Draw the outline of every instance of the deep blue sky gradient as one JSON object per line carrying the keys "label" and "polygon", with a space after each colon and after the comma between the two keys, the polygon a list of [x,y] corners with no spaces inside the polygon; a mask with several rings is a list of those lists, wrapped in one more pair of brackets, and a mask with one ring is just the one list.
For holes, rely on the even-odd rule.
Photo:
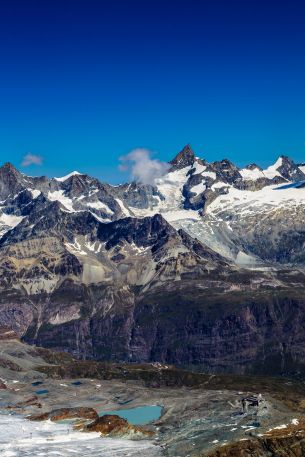
{"label": "deep blue sky gradient", "polygon": [[118,157],[137,147],[145,147],[155,151],[158,158],[168,160],[189,141],[197,154],[211,161],[226,157],[240,165],[255,161],[263,167],[272,162],[281,154],[289,155],[297,161],[305,161],[305,3],[300,1],[197,1],[73,0],[7,1],[0,1],[0,140],[1,162],[10,161],[19,167],[24,154],[28,152],[44,156],[44,165],[22,169],[29,174],[63,175],[74,169],[92,174],[104,180],[119,182],[126,178],[117,171]]}

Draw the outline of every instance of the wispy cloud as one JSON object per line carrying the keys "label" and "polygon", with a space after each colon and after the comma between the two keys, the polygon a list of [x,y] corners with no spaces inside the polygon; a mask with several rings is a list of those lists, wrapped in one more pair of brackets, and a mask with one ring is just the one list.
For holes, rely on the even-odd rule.
{"label": "wispy cloud", "polygon": [[167,162],[163,162],[157,159],[151,159],[152,152],[147,149],[141,148],[137,148],[128,153],[127,155],[120,157],[120,164],[119,169],[122,171],[130,171],[131,177],[136,181],[140,182],[144,184],[154,184],[155,179],[159,178],[165,174],[169,170],[170,166]]}
{"label": "wispy cloud", "polygon": [[43,161],[43,160],[42,156],[33,154],[31,153],[27,153],[23,158],[21,165],[21,166],[26,167],[32,165],[42,165]]}

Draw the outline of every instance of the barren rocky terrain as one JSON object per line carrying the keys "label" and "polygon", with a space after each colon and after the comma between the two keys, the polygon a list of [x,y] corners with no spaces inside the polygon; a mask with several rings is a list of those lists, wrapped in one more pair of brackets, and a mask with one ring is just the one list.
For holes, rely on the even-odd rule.
{"label": "barren rocky terrain", "polygon": [[[42,416],[47,412],[60,410],[54,420],[75,416],[76,412],[69,413],[73,407],[80,416],[95,421],[95,411],[128,410],[139,406],[156,404],[162,407],[161,417],[145,427],[149,440],[154,446],[147,456],[162,455],[171,457],[249,455],[259,456],[280,455],[263,452],[255,454],[242,454],[250,449],[267,449],[261,444],[271,439],[283,447],[289,443],[299,443],[303,432],[303,417],[305,405],[305,383],[284,378],[251,377],[228,375],[207,375],[186,371],[165,365],[108,364],[97,362],[77,362],[67,355],[29,346],[16,339],[16,335],[2,332],[0,377],[2,384],[0,404],[2,413],[13,414],[12,418]],[[260,398],[259,407],[253,406],[244,409],[242,399],[251,397]],[[126,435],[124,422],[116,433],[116,438]],[[131,455],[145,455],[145,448],[129,452],[139,452]],[[46,436],[56,435],[56,430],[51,428]],[[237,442],[232,449],[222,445]],[[290,437],[282,440],[286,430]],[[98,448],[92,447],[94,453]],[[270,436],[270,429],[274,430]]]}

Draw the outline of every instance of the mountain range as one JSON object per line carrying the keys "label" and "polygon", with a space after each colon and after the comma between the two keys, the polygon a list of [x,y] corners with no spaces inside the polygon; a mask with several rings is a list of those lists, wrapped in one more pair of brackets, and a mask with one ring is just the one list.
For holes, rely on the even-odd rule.
{"label": "mountain range", "polygon": [[0,325],[11,328],[27,342],[68,352],[79,358],[136,362],[160,361],[186,366],[197,366],[208,371],[248,373],[305,373],[305,302],[304,298],[305,224],[305,166],[283,156],[265,170],[254,163],[242,169],[227,160],[210,163],[196,156],[188,144],[169,162],[169,171],[150,186],[135,182],[114,186],[79,172],[73,172],[62,178],[28,177],[6,162],[0,170]]}

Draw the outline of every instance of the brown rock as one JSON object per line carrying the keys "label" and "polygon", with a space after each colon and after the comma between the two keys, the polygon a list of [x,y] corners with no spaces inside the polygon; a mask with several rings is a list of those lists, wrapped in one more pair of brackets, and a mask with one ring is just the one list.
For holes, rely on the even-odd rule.
{"label": "brown rock", "polygon": [[86,431],[92,431],[101,433],[101,435],[106,436],[127,436],[131,438],[141,439],[142,438],[147,438],[153,435],[154,433],[141,427],[129,424],[127,420],[120,417],[116,415],[103,415],[102,417],[98,417],[95,421],[88,425],[83,429]]}
{"label": "brown rock", "polygon": [[39,401],[37,396],[33,396],[25,400],[17,403],[13,406],[9,406],[8,409],[21,408],[23,408],[29,406],[35,406],[39,408],[43,407]]}
{"label": "brown rock", "polygon": [[107,434],[111,433],[115,431],[120,431],[118,432],[125,431],[130,427],[131,427],[127,420],[120,417],[116,415],[103,415],[102,417],[98,417],[93,423],[89,424],[86,428],[88,431],[92,431],[99,432],[103,434]]}
{"label": "brown rock", "polygon": [[48,412],[38,415],[33,415],[29,417],[29,420],[36,421],[41,421],[50,419],[52,421],[57,421],[67,419],[77,419],[77,418],[94,420],[98,418],[98,414],[93,408],[87,407],[77,407],[73,408],[61,408]]}

